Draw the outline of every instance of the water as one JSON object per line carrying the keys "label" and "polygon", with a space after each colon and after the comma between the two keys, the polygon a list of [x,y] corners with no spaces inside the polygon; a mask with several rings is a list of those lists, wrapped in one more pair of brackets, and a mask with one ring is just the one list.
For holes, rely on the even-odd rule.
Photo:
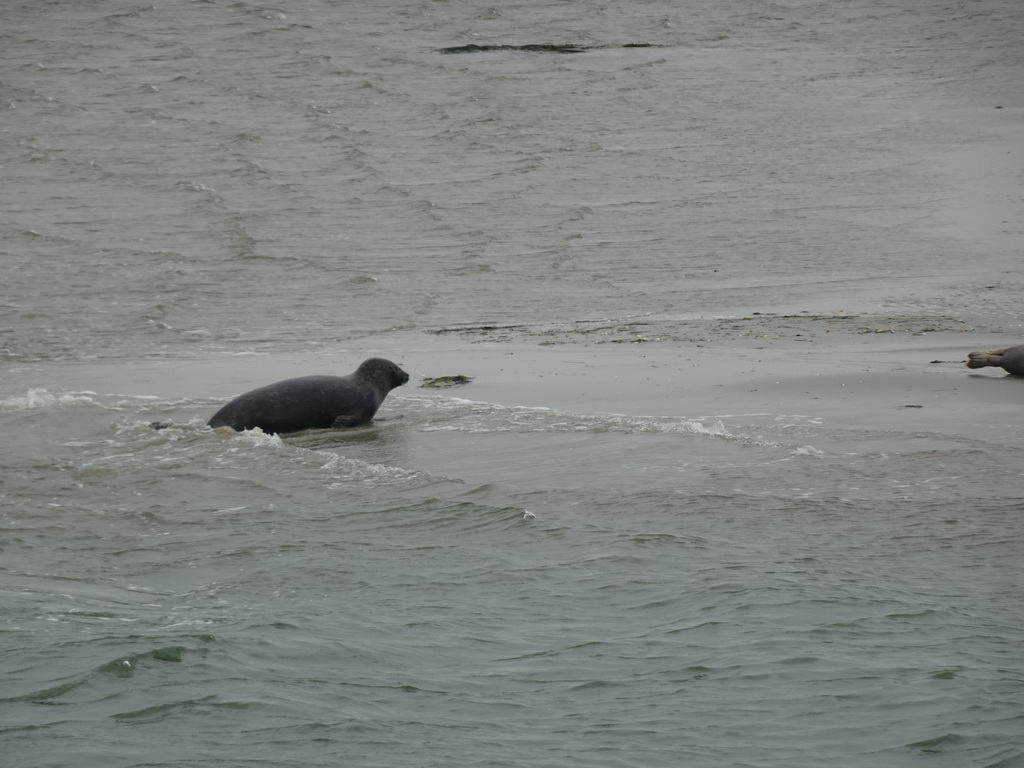
{"label": "water", "polygon": [[[822,766],[1024,766],[1021,382],[992,371],[970,376],[959,363],[967,351],[1020,341],[1023,12],[1018,3],[726,2],[294,3],[279,7],[178,0],[149,6],[115,1],[7,3],[0,28],[2,295],[0,729],[4,766]],[[212,432],[203,423],[231,395],[290,375],[348,372],[371,354],[394,359],[413,375],[367,428],[282,437]],[[593,45],[584,53],[437,53],[444,46],[542,43]],[[472,375],[463,389],[419,389],[422,376]]]}

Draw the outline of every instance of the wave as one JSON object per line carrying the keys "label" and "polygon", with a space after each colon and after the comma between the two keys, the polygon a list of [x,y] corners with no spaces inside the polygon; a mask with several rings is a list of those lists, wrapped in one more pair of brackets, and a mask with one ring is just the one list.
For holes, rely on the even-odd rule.
{"label": "wave", "polygon": [[45,389],[39,388],[28,389],[25,395],[11,397],[0,400],[0,411],[23,411],[54,408],[63,408],[79,406],[99,406],[95,392],[78,392],[55,394]]}
{"label": "wave", "polygon": [[715,438],[737,443],[769,447],[780,447],[779,443],[730,431],[720,418],[701,419],[682,417],[654,417],[609,413],[577,414],[544,407],[508,406],[453,397],[402,395],[394,399],[401,402],[407,418],[411,418],[422,432],[444,431],[479,433],[522,432],[572,433],[674,434],[687,434]]}
{"label": "wave", "polygon": [[123,394],[113,393],[102,394],[89,390],[61,392],[53,392],[45,388],[29,388],[24,395],[18,395],[0,399],[0,412],[9,412],[77,408],[93,408],[115,412],[140,412],[178,410],[188,408],[207,409],[214,404],[222,402],[221,398],[193,398],[163,399],[154,395]]}

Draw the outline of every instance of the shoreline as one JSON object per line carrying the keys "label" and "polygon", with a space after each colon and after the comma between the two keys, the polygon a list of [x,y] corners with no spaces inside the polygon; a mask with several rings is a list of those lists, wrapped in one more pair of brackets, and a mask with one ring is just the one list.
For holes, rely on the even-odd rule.
{"label": "shoreline", "polygon": [[[969,351],[1021,343],[1009,334],[984,332],[955,320],[942,329],[908,320],[899,330],[879,321],[863,326],[861,318],[823,321],[820,317],[760,316],[684,325],[712,341],[613,341],[596,333],[576,334],[574,343],[554,343],[548,331],[499,340],[509,329],[490,329],[479,341],[479,329],[438,334],[420,331],[387,333],[355,346],[282,354],[250,354],[212,359],[50,363],[28,366],[8,379],[8,391],[19,396],[35,388],[186,400],[171,419],[209,416],[194,400],[217,402],[266,383],[313,373],[347,374],[368,356],[391,358],[411,374],[410,384],[395,390],[382,407],[383,418],[400,411],[402,396],[448,397],[513,406],[549,408],[567,413],[728,419],[750,425],[769,424],[786,414],[812,418],[834,428],[870,428],[982,438],[1024,447],[1019,425],[1024,417],[1024,377],[1014,377],[997,368],[970,370],[964,364]],[[420,388],[424,380],[446,376],[468,376],[470,384],[442,389]]]}

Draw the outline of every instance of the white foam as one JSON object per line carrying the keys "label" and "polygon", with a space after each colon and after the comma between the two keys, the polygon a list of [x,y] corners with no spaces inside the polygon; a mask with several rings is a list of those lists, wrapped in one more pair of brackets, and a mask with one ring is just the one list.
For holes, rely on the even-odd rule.
{"label": "white foam", "polygon": [[58,395],[42,388],[33,388],[28,390],[25,396],[9,398],[0,401],[0,405],[3,409],[12,411],[74,406],[83,404],[90,405],[98,404],[94,397],[96,393],[90,392],[67,393]]}

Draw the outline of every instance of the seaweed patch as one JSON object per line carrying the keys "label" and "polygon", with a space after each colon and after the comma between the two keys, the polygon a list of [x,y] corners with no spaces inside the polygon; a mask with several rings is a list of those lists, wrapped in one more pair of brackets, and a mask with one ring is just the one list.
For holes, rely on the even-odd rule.
{"label": "seaweed patch", "polygon": [[458,374],[431,378],[425,376],[420,386],[422,388],[432,388],[436,389],[463,386],[471,382],[472,378],[462,374]]}
{"label": "seaweed patch", "polygon": [[477,44],[440,48],[437,52],[445,54],[461,54],[500,51],[513,51],[537,53],[557,53],[562,54],[579,53],[602,48],[640,48],[661,47],[651,43],[627,43],[627,44],[592,46],[576,44],[527,44],[523,45],[495,44],[481,45]]}

